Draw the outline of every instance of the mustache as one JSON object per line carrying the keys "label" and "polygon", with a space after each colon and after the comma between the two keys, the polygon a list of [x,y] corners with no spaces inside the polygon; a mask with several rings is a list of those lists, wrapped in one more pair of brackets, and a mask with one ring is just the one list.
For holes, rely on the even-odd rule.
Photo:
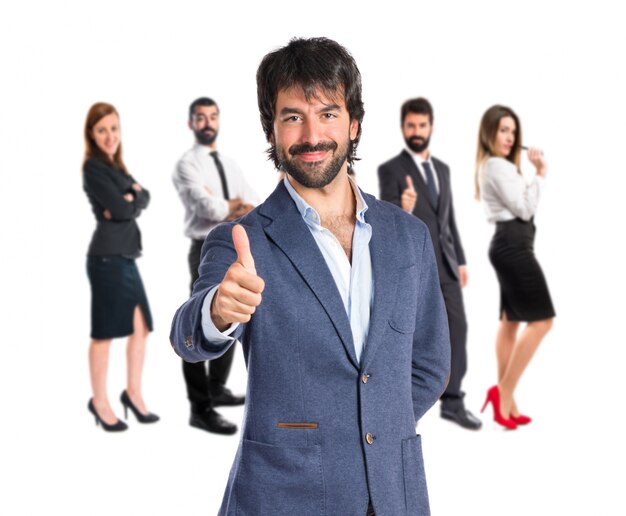
{"label": "mustache", "polygon": [[324,151],[332,151],[336,150],[337,146],[336,142],[319,142],[317,145],[305,144],[294,145],[289,148],[289,153],[294,156],[299,154],[306,153],[310,153]]}

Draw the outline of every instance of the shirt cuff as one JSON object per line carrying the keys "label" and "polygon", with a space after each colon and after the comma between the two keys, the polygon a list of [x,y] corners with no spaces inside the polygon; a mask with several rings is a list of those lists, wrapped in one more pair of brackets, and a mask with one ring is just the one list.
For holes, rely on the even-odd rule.
{"label": "shirt cuff", "polygon": [[210,290],[206,296],[202,306],[201,315],[201,324],[204,335],[207,341],[217,344],[221,344],[233,340],[233,338],[229,336],[236,330],[240,323],[234,323],[223,332],[219,331],[214,324],[210,316],[210,312],[211,304],[219,285]]}

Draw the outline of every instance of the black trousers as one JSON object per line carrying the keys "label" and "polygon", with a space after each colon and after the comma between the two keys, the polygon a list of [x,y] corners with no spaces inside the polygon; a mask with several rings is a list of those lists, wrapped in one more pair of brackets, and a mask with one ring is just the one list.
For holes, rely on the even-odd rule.
{"label": "black trousers", "polygon": [[[225,385],[229,375],[234,356],[235,346],[231,346],[227,352],[219,358],[206,362],[190,363],[183,360],[183,373],[186,385],[188,398],[193,412],[200,412],[212,406],[212,396],[219,393]],[[203,240],[192,240],[188,260],[191,277],[190,294],[193,290],[193,286],[199,275],[198,270]]]}
{"label": "black trousers", "polygon": [[451,347],[451,366],[450,379],[447,387],[441,398],[444,403],[452,405],[462,402],[464,394],[461,389],[462,380],[467,370],[467,331],[468,327],[465,312],[461,286],[459,280],[452,275],[446,265],[440,273],[440,284],[447,313],[449,327]]}

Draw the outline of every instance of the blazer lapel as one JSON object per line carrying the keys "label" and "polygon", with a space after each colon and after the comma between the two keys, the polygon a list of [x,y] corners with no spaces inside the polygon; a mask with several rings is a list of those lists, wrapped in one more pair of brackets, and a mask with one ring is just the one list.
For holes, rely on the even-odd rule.
{"label": "blazer lapel", "polygon": [[395,253],[390,253],[389,250],[397,246],[395,223],[392,215],[384,212],[378,208],[378,201],[369,195],[364,195],[368,206],[366,214],[366,220],[372,227],[372,235],[369,246],[372,264],[372,271],[374,280],[372,309],[367,340],[361,358],[362,370],[366,370],[382,341],[383,334],[395,302],[395,295],[397,291],[398,276],[397,269],[397,257]]}
{"label": "blazer lapel", "polygon": [[272,220],[264,229],[266,234],[286,255],[311,289],[331,320],[353,365],[358,369],[359,367],[355,352],[351,328],[341,297],[331,273],[326,264],[325,260],[307,226],[285,187],[281,182],[270,197],[263,204],[260,209],[260,214]]}

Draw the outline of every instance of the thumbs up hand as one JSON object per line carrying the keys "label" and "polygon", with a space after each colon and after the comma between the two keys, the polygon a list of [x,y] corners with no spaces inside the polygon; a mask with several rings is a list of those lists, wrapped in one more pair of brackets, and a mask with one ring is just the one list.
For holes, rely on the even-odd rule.
{"label": "thumbs up hand", "polygon": [[403,191],[401,197],[401,206],[403,210],[409,213],[412,213],[414,208],[417,201],[417,193],[415,190],[411,177],[407,174],[406,181],[407,187]]}
{"label": "thumbs up hand", "polygon": [[232,233],[233,242],[237,255],[237,259],[229,268],[219,286],[211,306],[211,319],[219,331],[225,331],[232,323],[245,323],[249,321],[252,315],[260,304],[262,299],[261,295],[265,285],[263,279],[257,276],[253,257],[251,252],[248,238],[244,227],[240,225],[234,225]]}

